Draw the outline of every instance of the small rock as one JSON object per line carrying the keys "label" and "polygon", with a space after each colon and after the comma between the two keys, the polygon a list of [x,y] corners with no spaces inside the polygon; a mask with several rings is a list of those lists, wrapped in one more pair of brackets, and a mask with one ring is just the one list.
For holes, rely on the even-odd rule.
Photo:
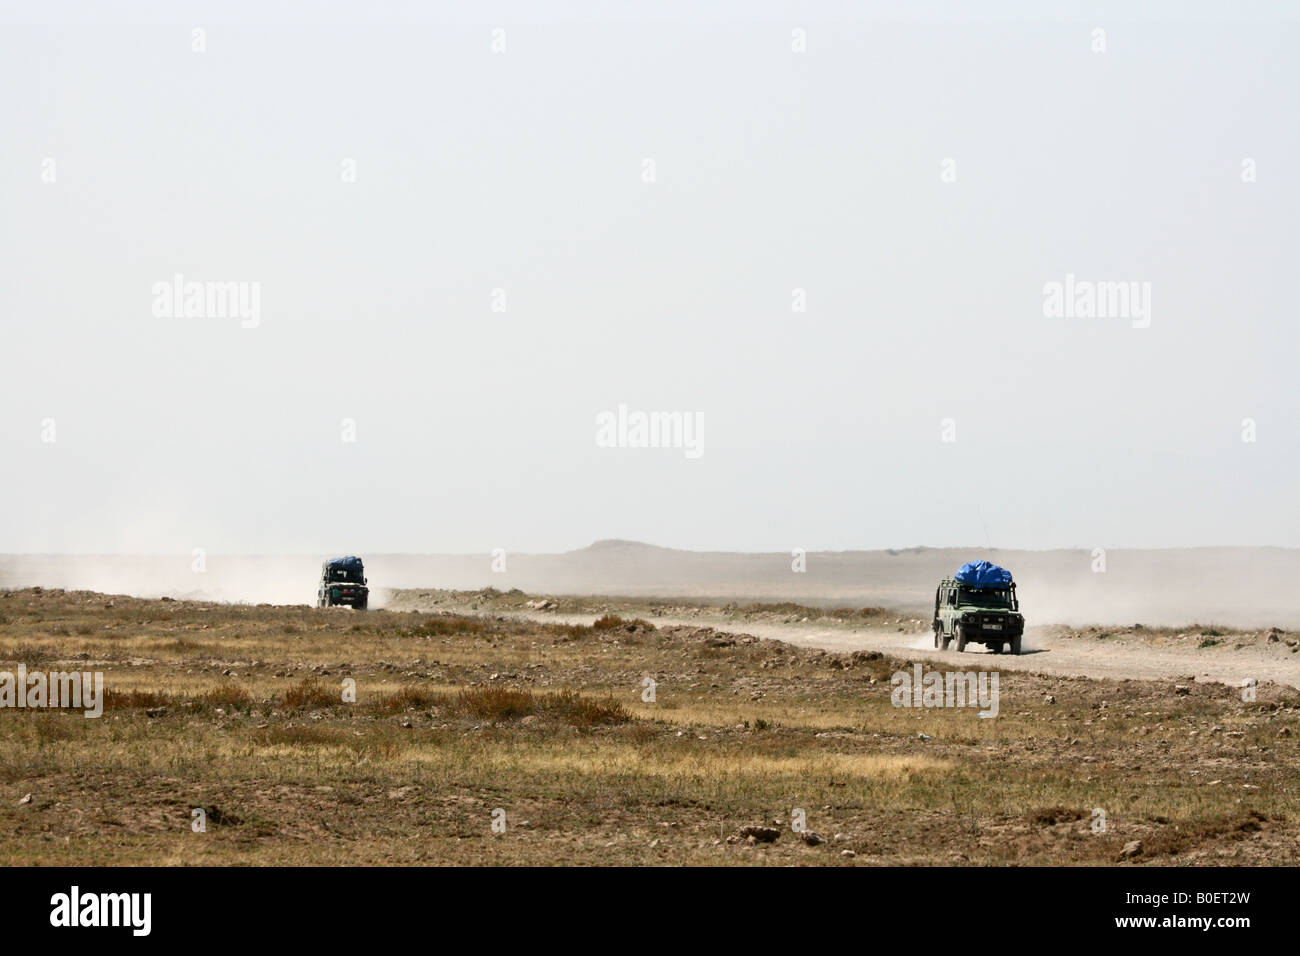
{"label": "small rock", "polygon": [[1190,694],[1190,687],[1182,684],[1175,685],[1175,694],[1181,696]]}
{"label": "small rock", "polygon": [[[148,708],[145,712],[147,717],[152,718],[157,718],[165,716],[167,712],[167,707],[157,707],[155,708]],[[222,712],[219,709],[218,712]]]}
{"label": "small rock", "polygon": [[1125,844],[1121,852],[1121,857],[1126,858],[1130,858],[1135,857],[1141,854],[1143,849],[1141,841],[1135,840]]}
{"label": "small rock", "polygon": [[856,852],[850,849],[845,849],[839,854],[843,857],[852,858],[856,856]]}
{"label": "small rock", "polygon": [[1056,698],[1052,695],[1045,695],[1044,703],[1050,705],[1056,703]]}
{"label": "small rock", "polygon": [[825,842],[824,838],[819,834],[813,831],[806,831],[800,835],[802,840],[807,846],[818,846]]}
{"label": "small rock", "polygon": [[30,792],[24,796],[18,801],[19,805],[24,805],[28,804],[32,802],[33,796]]}

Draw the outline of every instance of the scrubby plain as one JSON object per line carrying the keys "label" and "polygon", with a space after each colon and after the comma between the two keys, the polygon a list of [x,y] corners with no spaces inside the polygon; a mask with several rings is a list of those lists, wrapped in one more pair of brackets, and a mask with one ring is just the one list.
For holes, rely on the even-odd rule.
{"label": "scrubby plain", "polygon": [[[997,718],[979,718],[974,708],[916,709],[892,706],[890,677],[912,661],[875,652],[831,653],[715,628],[608,615],[589,624],[527,620],[494,611],[486,591],[481,613],[230,605],[29,589],[0,592],[0,670],[102,670],[107,692],[103,717],[87,720],[80,712],[0,709],[0,861],[9,864],[1110,864],[1300,864],[1298,691],[1264,681],[1248,703],[1239,688],[1198,681],[1102,680],[1004,670]],[[869,609],[842,614],[892,622],[891,611]],[[962,666],[997,667],[989,654]],[[792,828],[801,816],[814,838]],[[1084,630],[1075,640],[1106,640]],[[197,808],[207,829],[193,829]]]}

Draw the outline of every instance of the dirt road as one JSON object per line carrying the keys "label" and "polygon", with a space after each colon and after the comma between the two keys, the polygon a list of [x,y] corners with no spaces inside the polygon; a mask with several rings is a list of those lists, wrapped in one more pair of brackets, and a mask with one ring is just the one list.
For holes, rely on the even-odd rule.
{"label": "dirt road", "polygon": [[[1300,688],[1300,656],[1283,644],[1235,648],[1229,644],[1203,649],[1152,646],[1142,641],[1055,636],[1042,629],[1029,628],[1022,656],[994,655],[977,644],[964,653],[935,650],[931,631],[866,628],[842,624],[780,623],[729,620],[723,615],[704,614],[687,618],[653,617],[656,626],[708,627],[837,652],[869,650],[934,660],[967,668],[995,665],[1000,670],[1017,670],[1050,675],[1121,679],[1189,679],[1239,685],[1245,680],[1268,681]],[[589,624],[599,615],[507,612],[511,616],[540,621]]]}

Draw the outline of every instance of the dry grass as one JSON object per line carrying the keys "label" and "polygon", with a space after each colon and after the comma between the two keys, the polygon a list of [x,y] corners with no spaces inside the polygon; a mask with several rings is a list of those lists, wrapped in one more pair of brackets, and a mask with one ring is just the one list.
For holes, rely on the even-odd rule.
{"label": "dry grass", "polygon": [[404,686],[396,692],[382,695],[374,706],[379,714],[396,714],[411,710],[427,710],[436,706],[443,706],[447,698],[446,694],[436,692],[430,689],[418,686]]}
{"label": "dry grass", "polygon": [[455,699],[457,710],[480,720],[503,721],[513,720],[534,714],[536,710],[536,700],[530,692],[505,687],[491,687],[461,692]]}
{"label": "dry grass", "polygon": [[337,706],[343,706],[344,702],[341,692],[333,688],[327,688],[314,678],[307,678],[289,688],[284,694],[283,705],[288,708],[327,708]]}
{"label": "dry grass", "polygon": [[437,637],[453,635],[480,634],[488,630],[484,623],[474,619],[462,616],[440,616],[428,620],[405,632],[405,636],[412,637]]}
{"label": "dry grass", "polygon": [[103,697],[104,710],[136,709],[155,708],[173,703],[170,695],[162,692],[133,690],[129,691],[119,691],[111,689],[105,689]]}
{"label": "dry grass", "polygon": [[604,614],[589,625],[569,624],[550,625],[550,631],[569,640],[606,637],[616,633],[622,634],[625,640],[630,636],[654,631],[656,626],[643,619],[625,619],[618,615]]}
{"label": "dry grass", "polygon": [[633,719],[631,714],[623,704],[611,698],[597,699],[586,697],[570,690],[542,696],[538,702],[540,712],[553,717],[571,726],[583,728],[627,723]]}
{"label": "dry grass", "polygon": [[200,706],[215,708],[239,708],[248,709],[252,707],[255,702],[251,694],[245,688],[232,684],[224,684],[201,695],[198,699]]}
{"label": "dry grass", "polygon": [[[482,863],[1114,863],[1127,840],[1144,842],[1137,864],[1300,863],[1298,715],[1295,692],[1263,684],[1257,703],[1245,705],[1231,688],[1196,683],[1181,696],[1167,683],[1089,681],[1004,672],[1000,718],[982,721],[967,711],[920,711],[890,706],[888,675],[908,663],[870,654],[834,655],[690,627],[660,627],[612,613],[586,628],[441,614],[235,607],[25,590],[0,594],[0,659],[105,672],[106,712],[98,721],[68,712],[0,710],[0,862],[11,864]],[[796,807],[829,842],[814,849],[786,835],[759,848],[732,841],[741,825],[787,821]],[[188,826],[193,807],[208,809],[210,832],[195,835]],[[1088,825],[1097,806],[1108,812],[1108,831],[1094,834]],[[492,812],[506,810],[507,834],[492,833]],[[343,680],[355,680],[357,703],[343,701]],[[656,682],[655,700],[642,699],[647,676]]]}

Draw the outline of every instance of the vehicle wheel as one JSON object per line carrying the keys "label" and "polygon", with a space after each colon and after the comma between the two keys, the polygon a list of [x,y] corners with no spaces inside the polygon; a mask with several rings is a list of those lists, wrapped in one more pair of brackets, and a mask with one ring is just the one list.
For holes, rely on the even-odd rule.
{"label": "vehicle wheel", "polygon": [[367,601],[363,600],[362,601],[353,605],[355,611],[367,611]]}
{"label": "vehicle wheel", "polygon": [[1018,656],[1021,654],[1022,639],[1021,636],[1016,636],[1011,641],[1011,653]]}
{"label": "vehicle wheel", "polygon": [[943,650],[947,650],[952,642],[953,638],[952,637],[941,632],[941,647]]}
{"label": "vehicle wheel", "polygon": [[957,652],[964,652],[967,642],[964,628],[962,625],[958,625],[956,629],[956,648]]}
{"label": "vehicle wheel", "polygon": [[1003,651],[1003,646],[1002,642],[996,642],[988,646],[993,654],[1001,654]]}

